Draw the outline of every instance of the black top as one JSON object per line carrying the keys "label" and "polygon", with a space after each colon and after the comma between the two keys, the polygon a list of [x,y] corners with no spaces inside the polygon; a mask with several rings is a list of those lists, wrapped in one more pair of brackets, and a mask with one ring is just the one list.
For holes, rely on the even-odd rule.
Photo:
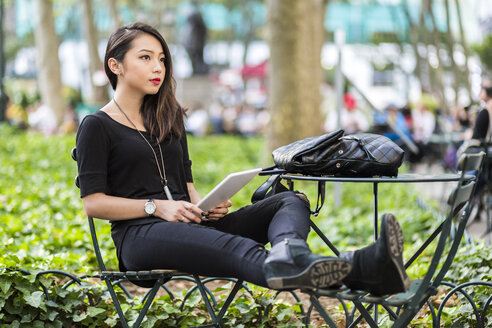
{"label": "black top", "polygon": [[[100,192],[108,195],[136,199],[166,199],[154,155],[149,146],[136,130],[119,123],[114,120],[103,111],[99,111],[85,117],[79,127],[76,138],[78,173],[81,193],[81,197]],[[173,137],[167,138],[161,143],[168,185],[174,200],[183,200],[190,201],[186,183],[193,182],[191,170],[191,163],[188,152],[186,133],[181,138]],[[117,248],[120,249],[120,243],[124,236],[127,226],[144,224],[163,220],[153,217],[144,217],[131,220],[112,221],[112,234]],[[156,137],[151,140],[149,132],[141,132],[152,144],[161,166],[160,153]]]}
{"label": "black top", "polygon": [[[119,123],[114,120],[103,111],[99,111],[84,118],[78,130],[76,141],[81,197],[100,192],[114,196],[129,198],[144,199],[153,198],[166,199],[154,155],[149,146],[136,130]],[[191,163],[189,159],[186,136],[184,133],[182,139],[172,138],[166,138],[161,144],[164,160],[165,169],[169,187],[175,200],[190,200],[187,189],[186,182],[192,182]],[[154,146],[154,150],[158,158],[159,165],[161,165],[160,151],[155,138],[150,139],[150,133],[143,132],[144,137]]]}
{"label": "black top", "polygon": [[488,110],[486,109],[482,109],[477,116],[475,120],[475,124],[474,126],[472,138],[475,139],[485,139],[487,136],[487,131],[488,133],[490,119]]}

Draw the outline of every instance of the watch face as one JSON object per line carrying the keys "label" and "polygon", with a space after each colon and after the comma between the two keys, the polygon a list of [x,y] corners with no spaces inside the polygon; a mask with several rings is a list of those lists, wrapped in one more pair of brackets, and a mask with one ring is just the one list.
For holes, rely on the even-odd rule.
{"label": "watch face", "polygon": [[145,204],[144,209],[147,214],[150,215],[154,214],[156,207],[154,203],[152,202],[148,202],[146,203]]}

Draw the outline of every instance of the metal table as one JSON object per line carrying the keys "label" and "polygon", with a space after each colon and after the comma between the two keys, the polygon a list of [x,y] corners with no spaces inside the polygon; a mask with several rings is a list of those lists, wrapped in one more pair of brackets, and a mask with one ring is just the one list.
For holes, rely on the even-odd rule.
{"label": "metal table", "polygon": [[[465,154],[459,162],[459,173],[433,174],[419,174],[411,173],[401,174],[396,177],[369,177],[365,178],[355,177],[307,176],[292,174],[279,170],[264,171],[260,175],[274,175],[287,181],[290,190],[294,190],[294,181],[310,181],[318,183],[318,202],[314,214],[318,213],[323,203],[323,199],[326,182],[344,182],[373,183],[374,211],[374,237],[377,238],[378,222],[378,184],[383,183],[420,183],[453,182],[455,186],[450,191],[448,216],[442,218],[440,225],[434,230],[405,264],[405,268],[411,266],[433,240],[439,237],[432,254],[432,258],[423,278],[413,279],[407,292],[391,295],[375,296],[362,291],[352,291],[343,286],[339,288],[322,290],[302,290],[310,295],[311,305],[306,316],[308,322],[312,309],[315,308],[329,326],[333,328],[338,327],[319,300],[320,297],[329,297],[338,299],[344,308],[346,327],[356,327],[363,318],[373,328],[378,327],[378,307],[383,306],[390,320],[394,322],[394,327],[407,327],[411,321],[422,307],[427,303],[431,310],[433,327],[440,327],[441,305],[436,314],[434,307],[430,301],[430,297],[436,294],[438,286],[448,285],[454,288],[446,295],[446,299],[459,292],[465,296],[472,308],[477,321],[477,327],[485,327],[487,308],[492,302],[492,295],[484,304],[483,309],[479,309],[471,297],[462,290],[468,285],[453,286],[443,280],[452,263],[460,244],[469,215],[469,203],[475,187],[475,176],[467,173],[479,170],[483,161],[484,153],[478,154]],[[339,253],[320,229],[310,220],[311,227],[337,256]],[[448,250],[446,246],[452,228],[454,232]],[[355,307],[350,311],[344,302],[351,302]],[[473,285],[484,286],[490,285],[483,282],[473,282]],[[457,222],[457,226],[453,228],[453,222]],[[373,308],[374,316],[369,313]],[[358,310],[359,315],[355,317]]]}
{"label": "metal table", "polygon": [[[331,182],[344,182],[367,183],[373,183],[374,213],[374,238],[377,239],[378,233],[378,185],[381,183],[419,183],[426,182],[424,183],[441,182],[455,182],[460,179],[461,175],[457,173],[430,174],[404,173],[394,177],[380,176],[382,177],[346,177],[324,176],[311,176],[287,174],[281,174],[282,179],[287,181],[290,190],[293,190],[294,186],[293,181],[297,180],[300,181],[312,181],[320,183]],[[474,176],[471,175],[468,177],[473,180]]]}
{"label": "metal table", "polygon": [[[355,326],[364,317],[371,327],[377,327],[378,317],[378,306],[383,306],[394,319],[398,318],[398,312],[391,312],[389,306],[397,306],[401,307],[410,302],[413,308],[415,301],[412,299],[417,299],[423,295],[427,297],[429,280],[437,268],[438,259],[433,259],[429,269],[432,273],[426,273],[425,279],[413,282],[409,291],[403,294],[397,294],[394,299],[381,297],[362,296],[365,294],[352,294],[344,292],[330,291],[306,291],[310,296],[312,304],[309,313],[314,305],[331,328],[336,326],[322,307],[317,298],[321,296],[336,296],[340,301],[343,299],[352,301],[361,314],[357,319],[353,319],[354,311],[350,316],[346,309],[346,314],[347,326],[350,322],[350,327]],[[308,176],[292,174],[288,174],[284,172],[277,172],[283,180],[287,181],[290,190],[294,190],[294,181],[307,181],[318,182],[318,201],[320,190],[324,191],[324,186],[326,182],[339,182],[372,183],[373,187],[374,209],[374,238],[377,239],[378,233],[378,185],[381,183],[423,183],[471,181],[475,179],[474,175],[455,173],[433,174],[425,174],[409,173],[401,174],[395,177],[366,177],[368,178],[354,177],[314,176]],[[440,232],[441,232],[444,222],[440,227],[436,229],[420,248],[405,264],[405,268],[409,267]],[[318,235],[331,249],[338,257],[339,252],[312,220],[310,220],[311,227]],[[374,316],[372,322],[368,311],[375,305]],[[479,326],[481,326],[480,313],[477,309],[475,312]],[[457,286],[450,294],[456,293],[455,290],[461,290],[462,286]],[[366,308],[361,304],[368,301],[371,305]],[[436,318],[437,324],[441,315],[439,310]],[[482,316],[486,313],[487,304],[484,308]],[[446,242],[440,240],[439,244]],[[437,253],[442,254],[442,249]],[[404,310],[402,315],[407,315]],[[439,280],[443,278],[445,272]],[[413,316],[412,313],[407,316]],[[408,319],[404,318],[403,322]],[[271,172],[268,174],[276,174]],[[319,188],[321,184],[323,188]]]}

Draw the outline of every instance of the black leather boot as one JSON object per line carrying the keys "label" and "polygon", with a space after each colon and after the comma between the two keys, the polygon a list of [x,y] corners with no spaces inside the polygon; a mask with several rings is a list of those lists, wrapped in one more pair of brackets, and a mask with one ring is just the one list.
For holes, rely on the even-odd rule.
{"label": "black leather boot", "polygon": [[351,268],[350,262],[334,257],[327,257],[318,255],[311,253],[307,244],[304,240],[298,239],[286,239],[283,241],[273,246],[269,255],[263,265],[263,271],[269,287],[273,289],[289,289],[304,288],[308,289],[327,288],[341,283],[342,279],[350,272]]}
{"label": "black leather boot", "polygon": [[382,219],[380,236],[376,242],[360,250],[353,252],[339,254],[341,258],[348,260],[352,263],[352,270],[349,274],[343,281],[348,288],[366,291],[378,296],[392,294],[408,290],[410,282],[405,270],[402,258],[403,248],[403,234],[400,226],[395,217],[391,214],[385,214]]}

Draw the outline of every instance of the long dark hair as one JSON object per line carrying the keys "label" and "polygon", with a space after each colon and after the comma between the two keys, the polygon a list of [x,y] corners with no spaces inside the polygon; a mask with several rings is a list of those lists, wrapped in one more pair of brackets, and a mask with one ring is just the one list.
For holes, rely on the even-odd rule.
{"label": "long dark hair", "polygon": [[483,88],[488,99],[491,99],[492,97],[492,86],[484,86]]}
{"label": "long dark hair", "polygon": [[124,56],[131,47],[132,41],[141,34],[146,33],[155,37],[161,44],[164,52],[165,60],[165,78],[158,92],[154,95],[145,95],[140,110],[143,118],[143,122],[146,129],[161,142],[168,136],[174,136],[181,137],[184,132],[184,118],[185,111],[179,104],[175,96],[176,83],[173,75],[171,55],[167,44],[163,37],[156,29],[149,25],[142,23],[134,23],[119,28],[110,35],[107,45],[104,65],[105,71],[113,89],[116,89],[117,83],[117,75],[112,72],[109,67],[108,62],[110,58],[114,58],[119,62],[123,62]]}

